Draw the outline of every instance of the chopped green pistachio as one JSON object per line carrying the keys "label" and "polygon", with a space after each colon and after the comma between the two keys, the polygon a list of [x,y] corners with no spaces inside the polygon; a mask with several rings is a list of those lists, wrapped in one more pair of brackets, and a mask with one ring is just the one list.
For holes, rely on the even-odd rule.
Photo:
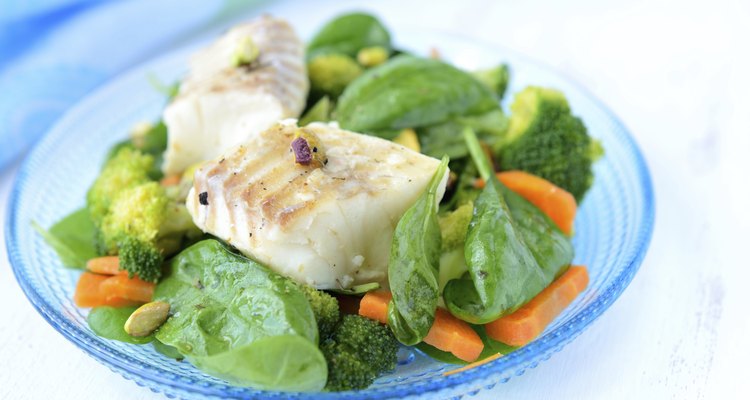
{"label": "chopped green pistachio", "polygon": [[326,95],[333,99],[337,98],[344,90],[348,84],[363,73],[362,67],[352,58],[346,55],[340,54],[326,54],[315,57],[308,64],[308,74],[311,84],[311,92]]}
{"label": "chopped green pistachio", "polygon": [[259,54],[259,50],[253,39],[249,36],[245,36],[238,42],[232,57],[232,66],[237,67],[250,64],[258,58]]}
{"label": "chopped green pistachio", "polygon": [[387,61],[389,55],[388,50],[381,46],[373,46],[371,47],[367,47],[360,49],[357,55],[357,60],[359,64],[365,67],[371,67],[379,65]]}
{"label": "chopped green pistachio", "polygon": [[408,128],[402,130],[400,134],[392,141],[408,148],[417,152],[421,152],[421,148],[418,137],[416,133],[413,129]]}
{"label": "chopped green pistachio", "polygon": [[169,314],[170,306],[168,303],[160,301],[154,301],[141,306],[132,313],[125,323],[124,330],[130,335],[134,337],[144,337],[151,334],[165,322]]}

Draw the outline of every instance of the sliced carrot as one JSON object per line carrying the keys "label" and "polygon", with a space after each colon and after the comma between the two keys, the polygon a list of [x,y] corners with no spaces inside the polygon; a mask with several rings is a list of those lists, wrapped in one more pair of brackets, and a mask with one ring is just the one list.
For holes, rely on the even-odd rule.
{"label": "sliced carrot", "polygon": [[424,342],[444,351],[450,352],[461,360],[469,362],[475,361],[479,356],[484,348],[484,344],[478,334],[465,322],[453,316],[446,309],[438,308],[435,315],[435,320],[432,326],[424,340]]}
{"label": "sliced carrot", "polygon": [[[442,308],[437,308],[435,316],[435,321],[423,341],[441,350],[446,351],[467,362],[476,361],[485,346],[478,334],[465,322],[458,319]],[[360,302],[359,314],[365,317],[380,321],[382,323],[387,323],[388,306],[392,298],[391,293],[386,291],[373,291],[366,294]]]}
{"label": "sliced carrot", "polygon": [[107,276],[84,272],[79,278],[73,298],[76,305],[80,307],[94,307],[100,305],[106,301],[106,296],[103,295],[100,290],[101,283],[107,278]]}
{"label": "sliced carrot", "polygon": [[119,273],[119,258],[116,256],[104,256],[102,257],[98,257],[88,260],[86,264],[86,268],[93,273],[109,275],[115,275]]}
{"label": "sliced carrot", "polygon": [[388,323],[387,322],[388,306],[392,298],[390,291],[381,290],[377,290],[366,293],[361,299],[359,307],[359,315],[378,321],[384,324]]}
{"label": "sliced carrot", "polygon": [[580,266],[571,266],[566,272],[526,304],[511,314],[507,315],[485,325],[487,335],[491,338],[512,346],[524,346],[540,335],[546,327],[550,323],[588,286],[589,277],[586,267]]}
{"label": "sliced carrot", "polygon": [[161,179],[160,184],[165,187],[174,186],[180,183],[181,179],[181,175],[179,174],[175,174],[173,175],[165,176],[165,177]]}
{"label": "sliced carrot", "polygon": [[[497,178],[511,190],[518,194],[537,207],[548,216],[564,233],[568,235],[572,234],[573,224],[577,209],[577,205],[574,197],[570,193],[548,181],[535,175],[522,171],[517,170],[500,172],[496,174]],[[475,181],[475,187],[479,188],[483,188],[485,183],[482,179]]]}
{"label": "sliced carrot", "polygon": [[117,298],[121,298],[144,303],[152,301],[155,284],[141,280],[137,277],[129,278],[127,272],[122,272],[107,278],[101,285],[101,289],[108,297]]}
{"label": "sliced carrot", "polygon": [[110,296],[102,290],[102,286],[105,281],[111,277],[88,272],[84,272],[79,279],[73,299],[76,305],[80,307],[90,307],[105,306],[120,307],[137,305],[139,302],[115,296]]}

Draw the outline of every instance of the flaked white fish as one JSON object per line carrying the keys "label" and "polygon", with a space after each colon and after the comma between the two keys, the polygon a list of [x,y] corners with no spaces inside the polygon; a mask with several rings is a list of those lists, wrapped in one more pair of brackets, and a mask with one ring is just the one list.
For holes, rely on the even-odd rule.
{"label": "flaked white fish", "polygon": [[[304,58],[304,45],[289,24],[282,20],[264,16],[254,21],[234,27],[215,42],[192,56],[188,76],[182,81],[178,95],[164,110],[163,119],[168,129],[168,146],[164,156],[163,171],[167,174],[179,173],[196,163],[214,158],[253,135],[267,129],[281,119],[298,116],[304,108],[309,87]],[[236,66],[232,63],[237,48],[248,39],[258,50],[258,58],[249,65]]]}
{"label": "flaked white fish", "polygon": [[[440,161],[386,140],[343,130],[328,124],[316,123],[300,128],[292,121],[284,121],[272,128],[250,138],[241,145],[217,159],[203,164],[195,173],[193,186],[187,198],[187,206],[197,226],[233,245],[246,255],[295,280],[322,289],[336,289],[369,282],[386,283],[388,261],[393,233],[400,218],[424,191],[439,165]],[[297,163],[290,146],[299,128],[314,134],[327,163],[303,165]],[[447,172],[439,187],[438,200],[442,198],[448,176]]]}

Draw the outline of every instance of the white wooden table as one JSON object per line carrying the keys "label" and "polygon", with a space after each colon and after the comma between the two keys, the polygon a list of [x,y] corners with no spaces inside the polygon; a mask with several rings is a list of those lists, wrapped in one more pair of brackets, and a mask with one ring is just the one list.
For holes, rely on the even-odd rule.
{"label": "white wooden table", "polygon": [[[748,1],[693,2],[677,0],[655,4],[647,1],[607,2],[581,0],[555,3],[538,1],[512,2],[501,1],[419,2],[373,0],[340,2],[279,2],[263,6],[273,14],[289,18],[304,35],[335,13],[355,8],[375,11],[394,25],[437,28],[496,43],[540,59],[577,80],[606,102],[633,132],[650,165],[657,197],[656,226],[652,244],[639,273],[620,299],[578,339],[537,368],[475,397],[485,399],[599,399],[664,398],[689,399],[750,398],[750,340],[750,262],[746,255],[750,246],[750,13]],[[93,360],[61,336],[36,313],[18,287],[4,254],[0,262],[0,399],[153,399],[164,398],[121,378]],[[17,164],[0,173],[0,205],[4,211]]]}

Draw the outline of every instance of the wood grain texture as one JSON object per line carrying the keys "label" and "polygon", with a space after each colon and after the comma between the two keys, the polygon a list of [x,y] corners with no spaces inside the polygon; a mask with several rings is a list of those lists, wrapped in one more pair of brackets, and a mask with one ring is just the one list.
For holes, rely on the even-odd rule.
{"label": "wood grain texture", "polygon": [[[656,226],[651,247],[638,275],[618,301],[580,337],[538,367],[490,391],[482,392],[475,399],[743,399],[750,391],[750,380],[745,376],[750,355],[750,321],[747,310],[750,300],[750,263],[747,258],[750,218],[747,202],[750,197],[750,96],[750,55],[746,43],[750,33],[750,4],[737,0],[705,2],[670,0],[657,3],[642,1],[625,2],[582,0],[563,2],[526,2],[494,1],[428,2],[364,1],[337,2],[328,0],[312,5],[289,1],[266,4],[264,10],[290,19],[303,37],[309,35],[321,22],[340,11],[355,8],[375,11],[392,25],[437,28],[496,43],[541,60],[577,80],[609,105],[634,133],[652,171],[657,201]],[[38,315],[20,291],[4,256],[0,265],[0,359],[0,399],[156,399],[164,398],[125,380],[94,361],[61,336]],[[0,206],[4,210],[15,167],[0,175]]]}

